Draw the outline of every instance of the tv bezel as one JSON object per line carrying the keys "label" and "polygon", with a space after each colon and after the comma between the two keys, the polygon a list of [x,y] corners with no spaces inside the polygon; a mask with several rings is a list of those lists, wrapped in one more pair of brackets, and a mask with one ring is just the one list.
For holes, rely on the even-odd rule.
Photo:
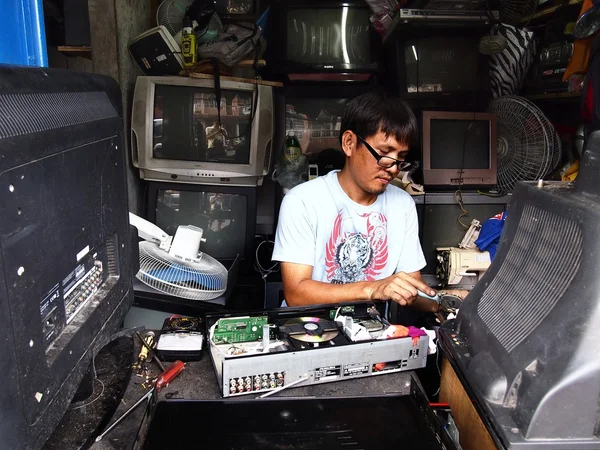
{"label": "tv bezel", "polygon": [[[231,186],[181,183],[149,182],[147,187],[146,204],[146,219],[155,224],[156,224],[156,208],[159,190],[169,190],[199,192],[208,192],[215,193],[244,195],[247,199],[245,244],[243,254],[239,254],[239,258],[245,260],[251,260],[254,253],[254,240],[256,228],[257,212],[257,188],[249,186]],[[224,264],[232,263],[236,258],[235,256],[231,258],[215,258]],[[181,225],[190,225],[182,223]]]}
{"label": "tv bezel", "polygon": [[273,87],[250,82],[240,82],[220,79],[220,88],[224,90],[236,90],[248,92],[256,92],[253,101],[258,103],[252,107],[255,115],[251,123],[249,164],[188,161],[173,159],[158,159],[153,157],[153,130],[155,91],[157,85],[162,85],[214,89],[214,79],[197,79],[182,77],[137,77],[133,99],[131,122],[131,148],[133,165],[139,169],[140,178],[152,181],[240,186],[253,186],[262,185],[263,177],[268,174],[271,165],[274,124],[273,104]]}
{"label": "tv bezel", "polygon": [[[424,184],[432,186],[495,186],[497,182],[496,125],[496,116],[492,113],[470,112],[432,111],[422,111],[422,151]],[[484,121],[489,122],[489,167],[485,169],[462,169],[462,177],[460,168],[454,169],[432,169],[431,164],[431,120],[463,120]]]}

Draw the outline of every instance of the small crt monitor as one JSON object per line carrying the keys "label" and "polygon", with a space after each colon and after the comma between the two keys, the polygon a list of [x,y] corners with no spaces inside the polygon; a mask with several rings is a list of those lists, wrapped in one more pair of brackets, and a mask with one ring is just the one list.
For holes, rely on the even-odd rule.
{"label": "small crt monitor", "polygon": [[422,143],[424,184],[431,186],[468,186],[477,187],[492,186],[496,185],[497,176],[496,153],[496,119],[494,114],[489,113],[432,111],[423,111],[423,138]]}

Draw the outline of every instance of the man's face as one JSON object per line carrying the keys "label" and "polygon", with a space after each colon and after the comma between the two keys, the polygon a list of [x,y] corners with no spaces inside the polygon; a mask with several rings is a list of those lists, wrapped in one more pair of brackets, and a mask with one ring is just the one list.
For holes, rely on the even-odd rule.
{"label": "man's face", "polygon": [[[353,133],[352,149],[348,163],[350,172],[355,183],[365,192],[371,194],[378,195],[384,192],[390,182],[398,175],[399,171],[398,166],[394,165],[390,168],[384,168],[379,165],[377,160],[355,134]],[[385,156],[403,161],[409,149],[407,145],[399,143],[394,136],[387,136],[384,132],[379,132],[374,135],[369,137],[365,137],[365,141],[372,147],[375,152],[381,156]]]}

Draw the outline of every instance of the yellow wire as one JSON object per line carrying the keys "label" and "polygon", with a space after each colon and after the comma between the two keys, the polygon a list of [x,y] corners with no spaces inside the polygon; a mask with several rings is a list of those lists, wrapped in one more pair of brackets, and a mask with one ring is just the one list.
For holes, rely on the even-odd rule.
{"label": "yellow wire", "polygon": [[455,199],[462,211],[462,214],[458,216],[457,220],[463,228],[467,229],[468,231],[469,227],[469,226],[463,223],[461,219],[466,216],[468,215],[468,211],[465,208],[463,202],[462,196],[462,192],[461,190],[457,190],[454,194]]}

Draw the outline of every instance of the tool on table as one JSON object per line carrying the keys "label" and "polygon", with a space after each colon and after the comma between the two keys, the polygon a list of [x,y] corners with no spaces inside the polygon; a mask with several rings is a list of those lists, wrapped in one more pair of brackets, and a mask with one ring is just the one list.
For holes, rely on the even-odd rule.
{"label": "tool on table", "polygon": [[107,434],[143,402],[150,399],[155,391],[158,393],[165,387],[166,387],[182,372],[185,367],[185,363],[181,361],[174,361],[168,368],[168,369],[160,374],[153,383],[155,385],[133,405],[127,410],[113,423],[102,433],[95,439],[95,442],[99,442]]}
{"label": "tool on table", "polygon": [[[142,344],[142,349],[138,357],[138,363],[142,362],[144,361],[139,361],[143,358],[145,360],[148,354],[153,358],[154,358],[157,364],[160,368],[163,373],[166,370],[162,362],[158,357],[154,351],[152,347],[154,340],[154,333],[149,330],[146,340],[136,331],[135,333],[140,340]],[[145,349],[145,356],[143,357],[143,352]],[[152,341],[150,342],[146,341]]]}
{"label": "tool on table", "polygon": [[[143,344],[140,352],[138,358],[138,364],[141,364],[147,360],[148,356],[149,350],[151,350],[154,345],[155,341],[155,335],[153,331],[148,331],[145,338],[141,339]],[[140,338],[139,333],[135,332]]]}

